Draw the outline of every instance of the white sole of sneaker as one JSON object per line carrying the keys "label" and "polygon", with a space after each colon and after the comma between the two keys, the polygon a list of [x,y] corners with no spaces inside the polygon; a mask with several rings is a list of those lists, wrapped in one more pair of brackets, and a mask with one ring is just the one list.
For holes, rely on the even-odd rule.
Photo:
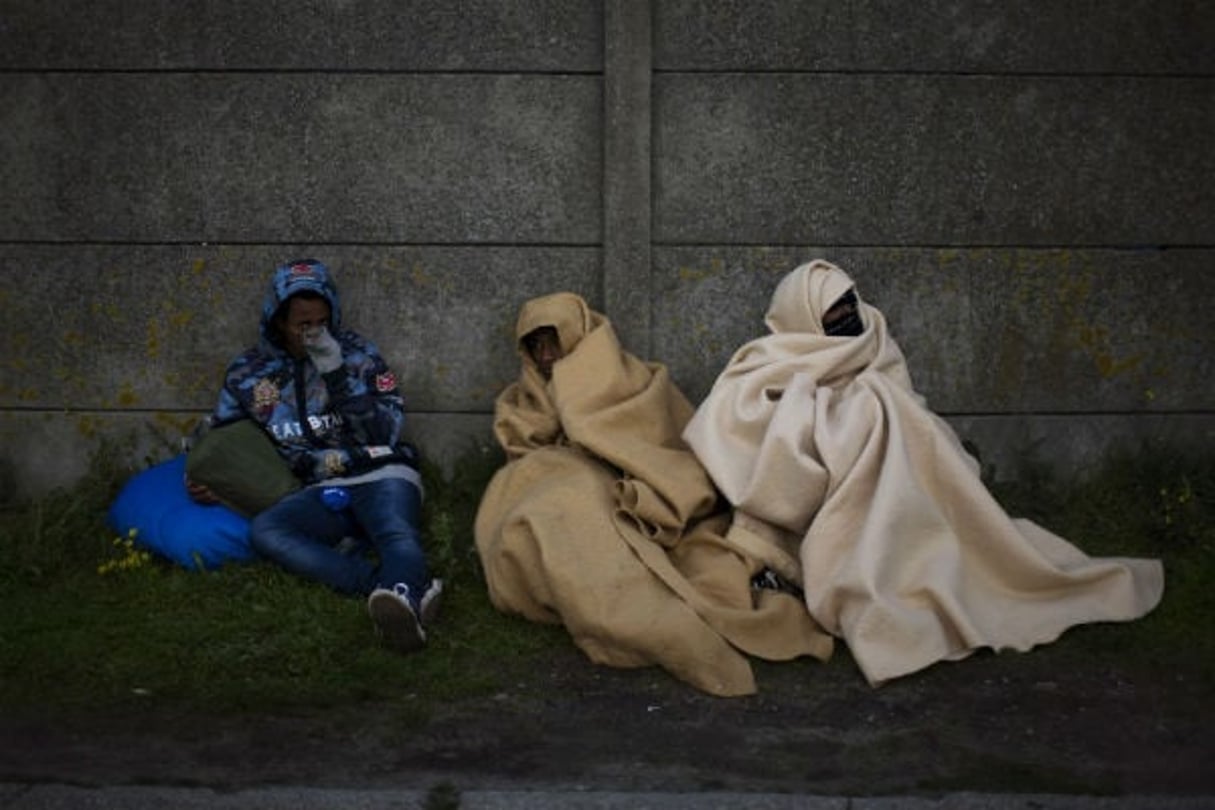
{"label": "white sole of sneaker", "polygon": [[424,647],[426,639],[425,631],[413,611],[401,598],[391,591],[383,589],[372,592],[368,600],[368,612],[384,644],[394,650],[403,653],[413,652]]}
{"label": "white sole of sneaker", "polygon": [[441,579],[433,579],[431,585],[423,596],[420,603],[420,619],[424,628],[432,625],[438,616],[443,590],[443,583]]}

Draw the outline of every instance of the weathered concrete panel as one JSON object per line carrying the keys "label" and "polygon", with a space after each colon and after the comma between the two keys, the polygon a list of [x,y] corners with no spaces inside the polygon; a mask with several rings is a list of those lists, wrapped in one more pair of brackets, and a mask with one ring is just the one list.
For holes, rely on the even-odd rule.
{"label": "weathered concrete panel", "polygon": [[949,76],[682,75],[660,74],[655,81],[655,241],[673,243],[912,245],[1113,245],[1208,244],[1215,198],[1215,79],[1070,78]]}
{"label": "weathered concrete panel", "polygon": [[696,402],[703,397],[733,352],[746,341],[767,333],[762,318],[778,280],[794,267],[817,256],[836,262],[853,276],[863,297],[881,308],[905,355],[916,387],[937,411],[961,414],[1211,412],[1215,399],[1215,338],[1208,309],[1215,298],[1214,250],[1125,251],[1109,250],[979,250],[689,247],[655,249],[654,353],[671,365],[673,375]]}
{"label": "weathered concrete panel", "polygon": [[960,416],[947,417],[947,421],[981,461],[985,474],[999,481],[1024,479],[1025,464],[1046,466],[1065,478],[1073,476],[1082,478],[1095,471],[1113,454],[1162,453],[1183,451],[1210,452],[1215,446],[1215,414],[1208,412],[1172,414],[1047,414]]}
{"label": "weathered concrete panel", "polygon": [[601,81],[591,76],[216,74],[51,74],[0,74],[0,240],[279,242],[468,242],[594,244],[601,236]]}
{"label": "weathered concrete panel", "polygon": [[655,64],[659,70],[745,71],[750,70],[1047,73],[1194,74],[1215,72],[1215,4],[1190,0],[1099,0],[1095,2],[1004,2],[1000,0],[924,0],[914,3],[898,0],[759,2],[752,0],[654,0]]}
{"label": "weathered concrete panel", "polygon": [[0,458],[32,493],[75,478],[101,434],[138,427],[144,448],[175,439],[212,406],[225,362],[252,339],[267,272],[283,259],[312,254],[335,267],[350,324],[376,339],[403,381],[417,442],[442,461],[487,438],[493,397],[518,371],[510,337],[518,304],[535,295],[571,288],[614,317],[631,349],[669,363],[682,388],[698,401],[737,345],[762,332],[762,311],[780,274],[816,254],[842,263],[890,318],[920,390],[997,464],[1035,450],[1068,467],[1145,436],[1211,444],[1215,391],[1209,323],[1215,178],[1215,5],[1177,0],[999,3],[992,0],[836,3],[717,0],[536,0],[309,0],[270,4],[217,0],[13,0],[0,9],[0,156]]}
{"label": "weathered concrete panel", "polygon": [[0,69],[95,69],[118,70],[210,69],[506,71],[597,71],[602,65],[601,4],[592,0],[402,0],[300,0],[266,3],[243,0],[6,0],[0,13]]}
{"label": "weathered concrete panel", "polygon": [[[14,488],[3,491],[2,500],[19,499],[44,493],[58,486],[71,486],[87,473],[92,455],[108,440],[106,451],[121,453],[120,461],[139,468],[145,460],[164,460],[180,451],[182,438],[198,423],[204,412],[124,412],[50,411],[46,412],[0,412],[0,481]],[[491,452],[493,448],[492,417],[488,414],[410,412],[407,430],[426,458],[447,471],[468,452]]]}
{"label": "weathered concrete panel", "polygon": [[198,246],[16,246],[0,255],[0,319],[4,324],[0,358],[0,408],[161,411],[206,410],[214,405],[227,361],[256,340],[262,300],[272,269],[280,262],[304,255],[315,256],[331,265],[341,293],[345,322],[375,341],[398,375],[410,408],[425,411],[489,411],[495,394],[518,373],[513,334],[518,307],[529,298],[560,289],[574,290],[601,307],[598,248],[525,248]]}
{"label": "weathered concrete panel", "polygon": [[[1207,414],[1111,414],[950,416],[946,418],[962,438],[977,450],[985,468],[998,480],[1015,479],[1021,463],[1028,460],[1052,466],[1064,475],[1080,474],[1096,468],[1110,451],[1132,451],[1141,447],[1202,449],[1215,445],[1215,415]],[[134,464],[146,458],[167,458],[179,445],[178,440],[204,414],[200,413],[69,412],[10,412],[0,415],[0,478],[15,487],[4,492],[6,498],[22,498],[76,483],[88,470],[90,456],[105,438],[135,441],[123,450]],[[426,457],[448,472],[466,453],[496,453],[490,413],[467,414],[412,412],[408,430]]]}

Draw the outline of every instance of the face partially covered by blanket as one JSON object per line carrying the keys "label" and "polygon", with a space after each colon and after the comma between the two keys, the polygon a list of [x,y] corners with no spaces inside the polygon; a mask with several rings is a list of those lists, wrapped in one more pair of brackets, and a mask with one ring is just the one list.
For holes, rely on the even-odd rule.
{"label": "face partially covered by blanket", "polygon": [[604,317],[590,309],[583,298],[573,293],[560,292],[527,301],[520,309],[515,328],[516,347],[521,365],[519,379],[500,394],[495,409],[494,434],[510,458],[516,458],[538,447],[566,443],[559,414],[549,385],[552,369],[546,374],[541,368],[526,341],[529,336],[541,329],[553,329],[556,333],[558,345],[562,359],[572,354],[586,336],[598,328],[609,328]]}
{"label": "face partially covered by blanket", "polygon": [[[763,536],[761,547],[752,548],[768,565],[795,583],[803,580],[797,556],[801,539],[826,497],[831,468],[845,469],[868,441],[868,430],[860,426],[823,435],[819,409],[857,394],[869,380],[900,391],[902,395],[917,400],[901,349],[889,334],[883,313],[863,300],[848,274],[828,262],[814,261],[787,274],[774,291],[765,321],[772,334],[746,343],[736,351],[683,434],[724,495],[740,514],[736,521],[757,530],[745,537]],[[856,297],[855,314],[862,328],[857,336],[828,336],[823,321],[832,306],[850,292]]]}
{"label": "face partially covered by blanket", "polygon": [[[679,436],[693,410],[661,364],[644,362],[621,348],[610,322],[573,293],[557,293],[525,303],[516,327],[521,374],[496,400],[494,432],[510,459],[488,486],[477,515],[476,539],[492,601],[499,609],[537,621],[562,623],[582,650],[595,661],[615,666],[657,665],[708,692],[725,696],[754,692],[754,680],[744,652],[772,659],[829,654],[831,640],[814,626],[801,602],[787,594],[750,589],[759,562],[727,546],[721,535],[728,520],[712,481]],[[554,327],[561,351],[547,375],[522,340],[542,327]]]}
{"label": "face partially covered by blanket", "polygon": [[727,539],[803,586],[809,612],[826,630],[844,639],[870,682],[876,684],[943,660],[962,658],[980,647],[1024,649],[1053,640],[1068,627],[1084,622],[1125,620],[1140,617],[1159,601],[1164,583],[1158,561],[1089,557],[1063,539],[1030,522],[1009,518],[980,481],[977,467],[947,423],[932,413],[913,389],[902,353],[888,333],[883,315],[857,295],[858,334],[835,336],[824,325],[825,314],[854,284],[839,267],[816,260],[792,271],[778,284],[765,320],[772,333],[738,349],[683,434],[735,510]]}
{"label": "face partially covered by blanket", "polygon": [[[572,447],[616,470],[625,497],[640,505],[640,517],[654,539],[669,543],[691,519],[705,516],[717,507],[717,493],[704,470],[679,436],[693,410],[662,364],[643,362],[621,348],[610,321],[574,293],[560,292],[529,301],[522,306],[515,330],[521,365],[520,379],[503,391],[496,402],[494,432],[510,459],[519,458],[540,447]],[[545,375],[523,339],[546,326],[556,329],[562,357],[551,366],[551,375]]]}

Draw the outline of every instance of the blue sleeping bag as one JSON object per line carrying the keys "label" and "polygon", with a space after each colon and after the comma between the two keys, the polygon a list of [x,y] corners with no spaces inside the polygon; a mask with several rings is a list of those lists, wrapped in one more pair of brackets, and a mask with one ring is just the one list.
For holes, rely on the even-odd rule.
{"label": "blue sleeping bag", "polygon": [[190,570],[212,570],[230,562],[247,562],[257,558],[248,541],[249,520],[223,505],[203,506],[191,500],[184,486],[186,455],[182,454],[136,474],[125,485],[109,509],[107,519],[109,526],[122,538],[128,537],[131,529],[135,530],[135,545],[167,558]]}

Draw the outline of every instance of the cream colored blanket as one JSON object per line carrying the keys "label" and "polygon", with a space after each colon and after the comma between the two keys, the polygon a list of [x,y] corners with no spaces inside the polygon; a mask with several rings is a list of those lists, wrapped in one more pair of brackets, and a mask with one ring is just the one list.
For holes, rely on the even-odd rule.
{"label": "cream colored blanket", "polygon": [[520,338],[538,326],[556,326],[564,353],[547,382],[524,350],[520,378],[501,393],[495,407],[495,435],[508,454],[508,463],[491,479],[478,510],[474,534],[494,606],[537,622],[563,623],[578,646],[595,662],[620,667],[658,665],[712,695],[740,695],[755,692],[755,680],[745,653],[777,661],[807,654],[827,658],[833,641],[815,625],[801,602],[788,594],[750,588],[761,563],[724,542],[729,515],[708,477],[679,436],[693,410],[661,365],[642,362],[621,349],[610,323],[574,294],[560,293],[528,302],[521,311],[517,331]]}
{"label": "cream colored blanket", "polygon": [[821,260],[794,269],[775,290],[766,321],[772,333],[742,346],[734,355],[683,434],[736,512],[727,539],[803,586],[809,612],[829,632],[844,639],[871,685],[913,672],[942,659],[959,659],[982,647],[1023,650],[1054,640],[1067,628],[1083,622],[1131,620],[1151,611],[1163,594],[1163,571],[1157,560],[1091,557],[1033,522],[1009,518],[979,479],[978,468],[947,423],[932,413],[912,387],[902,353],[888,333],[882,313],[860,300],[863,333],[856,337],[829,337],[821,327],[824,312],[854,284],[841,269]]}

